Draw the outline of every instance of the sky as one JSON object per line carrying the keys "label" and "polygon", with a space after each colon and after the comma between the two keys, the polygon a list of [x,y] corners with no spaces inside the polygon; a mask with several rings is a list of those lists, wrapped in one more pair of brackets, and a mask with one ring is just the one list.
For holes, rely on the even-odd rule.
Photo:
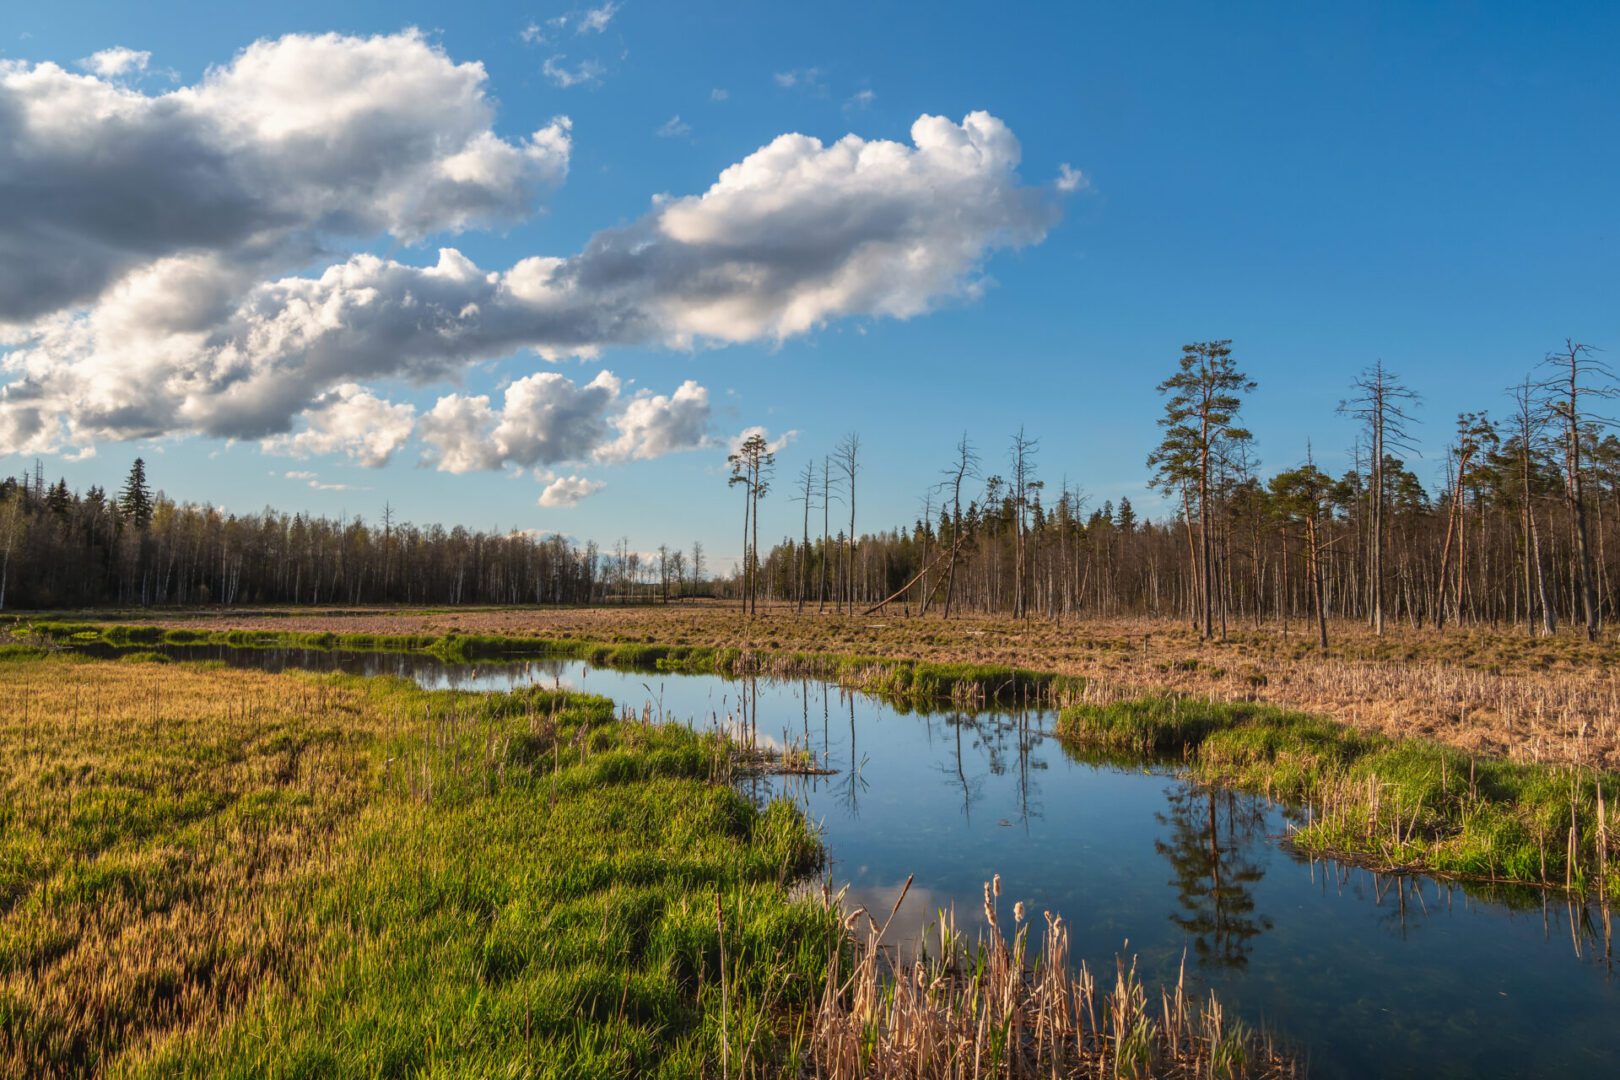
{"label": "sky", "polygon": [[1019,427],[1039,440],[1038,471],[1049,487],[1078,484],[1093,507],[1125,497],[1152,513],[1145,459],[1158,437],[1159,394],[1184,342],[1226,338],[1257,387],[1244,412],[1263,468],[1348,465],[1356,431],[1335,409],[1359,370],[1380,359],[1419,393],[1416,470],[1434,485],[1458,410],[1508,411],[1504,392],[1566,338],[1619,350],[1620,7],[1599,4],[1251,5],[1096,4],[388,3],[12,5],[0,21],[0,469],[116,488],[135,455],[169,496],[244,511],[278,509],[527,529],[646,549],[702,541],[717,566],[737,557],[741,496],[725,483],[728,446],[757,427],[780,449],[761,536],[798,533],[793,477],[853,431],[861,442],[860,528],[913,521],[964,431],[994,473]]}

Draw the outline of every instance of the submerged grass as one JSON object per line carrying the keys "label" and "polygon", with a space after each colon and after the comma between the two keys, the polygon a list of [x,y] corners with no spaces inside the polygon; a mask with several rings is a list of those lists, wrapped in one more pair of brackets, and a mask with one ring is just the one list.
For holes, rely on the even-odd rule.
{"label": "submerged grass", "polygon": [[818,995],[838,917],[818,903],[792,898],[788,884],[819,863],[820,847],[804,817],[784,802],[757,808],[726,784],[733,756],[721,739],[618,716],[604,699],[541,691],[489,696],[426,692],[399,680],[261,673],[172,663],[155,679],[151,666],[12,654],[0,668],[0,1075],[37,1076],[393,1075],[666,1076],[766,1074],[790,1068],[803,1039],[789,1020]]}
{"label": "submerged grass", "polygon": [[1154,696],[1104,704],[1077,703],[1062,711],[1056,731],[1072,747],[1184,760],[1198,778],[1260,792],[1299,805],[1303,819],[1291,839],[1301,850],[1353,860],[1384,870],[1429,872],[1469,879],[1554,886],[1610,898],[1620,886],[1620,866],[1614,859],[1610,804],[1620,788],[1620,776],[1572,766],[1521,763],[1478,757],[1442,744],[1360,733],[1327,719],[1257,703],[1225,703],[1171,696]]}

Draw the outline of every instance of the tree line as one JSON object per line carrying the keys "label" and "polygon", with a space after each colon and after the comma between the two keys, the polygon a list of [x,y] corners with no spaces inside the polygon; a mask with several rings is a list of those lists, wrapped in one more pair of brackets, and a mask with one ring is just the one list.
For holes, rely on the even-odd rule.
{"label": "tree line", "polygon": [[1456,623],[1518,624],[1540,635],[1572,623],[1591,636],[1620,611],[1620,445],[1601,409],[1620,391],[1620,381],[1588,345],[1569,340],[1505,394],[1499,418],[1484,411],[1459,413],[1439,460],[1440,483],[1431,492],[1411,467],[1420,400],[1381,362],[1351,380],[1339,409],[1358,429],[1349,468],[1335,477],[1319,467],[1313,454],[1263,475],[1241,412],[1258,385],[1241,370],[1229,340],[1187,344],[1162,383],[1161,438],[1145,463],[1146,477],[1172,511],[1149,521],[1125,498],[1093,507],[1078,486],[1043,476],[1039,440],[1020,429],[993,455],[963,433],[909,526],[858,534],[857,497],[865,466],[859,436],[846,434],[827,455],[806,461],[789,488],[797,531],[760,550],[760,503],[776,492],[776,448],[754,433],[732,451],[728,481],[742,495],[742,553],[729,577],[710,582],[701,544],[636,553],[623,539],[605,551],[558,536],[399,524],[386,507],[379,522],[267,511],[240,515],[155,495],[138,458],[118,493],[46,484],[41,471],[0,481],[0,607],[259,603],[590,604],[674,599],[715,592],[753,613],[762,599],[815,611],[858,612],[890,608],[947,618],[964,610],[1051,619],[1138,614],[1177,616],[1213,639],[1237,625],[1307,622],[1325,648],[1330,618],[1359,618],[1380,634],[1390,622],[1439,628]]}
{"label": "tree line", "polygon": [[150,488],[143,459],[136,459],[121,490],[112,495],[98,485],[77,494],[62,480],[47,485],[37,462],[33,474],[0,480],[0,607],[39,609],[115,605],[292,603],[307,604],[417,603],[422,604],[580,604],[666,601],[704,592],[707,567],[701,542],[683,550],[665,545],[650,553],[633,552],[622,539],[607,551],[560,536],[401,524],[386,507],[379,523],[275,511],[234,515],[209,506],[177,503]]}
{"label": "tree line", "polygon": [[[761,555],[754,549],[731,587],[815,610],[865,611],[891,606],[916,613],[971,610],[1050,619],[1139,613],[1182,616],[1206,638],[1222,638],[1232,626],[1291,620],[1307,624],[1325,649],[1330,618],[1361,618],[1378,634],[1392,621],[1438,628],[1457,623],[1521,624],[1529,634],[1550,634],[1567,622],[1592,636],[1620,610],[1620,446],[1600,408],[1620,382],[1590,346],[1569,340],[1505,394],[1500,418],[1483,411],[1458,414],[1440,461],[1441,483],[1431,492],[1413,471],[1418,396],[1379,361],[1351,381],[1339,411],[1357,424],[1351,467],[1336,477],[1320,469],[1313,453],[1269,475],[1262,474],[1241,410],[1258,385],[1240,370],[1229,340],[1189,343],[1159,388],[1164,404],[1160,440],[1145,464],[1149,481],[1175,511],[1159,520],[1141,520],[1127,498],[1094,507],[1067,481],[1053,491],[1039,473],[1039,442],[1020,429],[992,472],[967,434],[959,440],[939,480],[922,494],[923,512],[911,526],[856,536],[854,526],[832,533],[828,507],[853,496],[857,440],[847,439],[836,456],[806,464],[794,497],[803,502],[805,527]],[[823,523],[819,537],[808,528],[815,510]]]}

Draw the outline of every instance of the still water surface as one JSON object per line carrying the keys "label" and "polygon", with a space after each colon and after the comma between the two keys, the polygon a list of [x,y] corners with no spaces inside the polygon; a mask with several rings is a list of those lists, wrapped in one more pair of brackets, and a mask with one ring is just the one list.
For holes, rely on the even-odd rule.
{"label": "still water surface", "polygon": [[1075,957],[1106,973],[1127,940],[1149,981],[1174,979],[1184,957],[1190,982],[1219,992],[1228,1009],[1279,1034],[1308,1058],[1310,1076],[1620,1076],[1620,986],[1611,970],[1603,912],[1531,891],[1472,891],[1423,877],[1392,878],[1302,858],[1281,842],[1290,822],[1285,809],[1264,799],[1191,785],[1159,767],[1098,765],[1074,758],[1048,733],[1053,717],[1044,712],[904,712],[887,703],[815,681],[753,681],[591,668],[579,661],[449,664],[425,655],[188,647],[164,648],[171,656],[274,670],[301,668],[408,677],[429,688],[489,691],[543,684],[594,693],[696,727],[756,723],[761,740],[807,745],[835,775],[755,780],[756,794],[793,797],[822,828],[833,882],[850,885],[850,899],[886,913],[908,874],[916,878],[895,927],[915,935],[953,904],[962,928],[977,927],[984,880],[1002,875],[1004,922],[1014,900],[1061,914],[1071,927]]}

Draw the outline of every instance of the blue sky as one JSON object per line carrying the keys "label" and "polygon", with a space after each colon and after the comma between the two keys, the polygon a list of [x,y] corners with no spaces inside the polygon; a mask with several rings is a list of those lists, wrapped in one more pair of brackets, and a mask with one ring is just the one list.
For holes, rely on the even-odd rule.
{"label": "blue sky", "polygon": [[[1433,477],[1458,409],[1505,409],[1501,391],[1568,335],[1609,350],[1620,348],[1620,269],[1616,269],[1620,10],[1608,5],[1345,5],[656,4],[629,0],[582,29],[592,5],[432,4],[129,5],[61,3],[0,15],[0,56],[19,64],[74,63],[115,45],[151,53],[145,70],[122,73],[127,88],[151,96],[193,84],[256,40],[299,34],[388,35],[414,27],[453,63],[481,62],[496,136],[516,143],[565,114],[571,121],[567,178],[500,223],[409,238],[383,229],[262,275],[311,274],[355,251],[429,267],[448,244],[488,271],[534,256],[572,256],[603,230],[631,226],[650,212],[654,195],[699,196],[722,171],[785,133],[909,142],[917,117],[992,113],[1020,144],[1019,183],[1062,212],[1037,243],[986,246],[966,272],[982,289],[931,289],[926,312],[899,319],[860,311],[830,316],[809,332],[686,349],[654,338],[605,346],[597,359],[547,361],[522,348],[419,384],[388,377],[366,385],[422,416],[445,394],[499,396],[515,378],[552,370],[583,386],[607,368],[622,382],[621,406],[642,389],[666,396],[687,379],[708,391],[707,445],[629,460],[592,460],[450,472],[424,466],[416,437],[371,469],[340,450],[296,457],[182,428],[152,439],[94,438],[95,456],[74,462],[67,444],[8,455],[8,472],[42,456],[48,474],[113,485],[137,453],[169,494],[248,511],[264,505],[375,517],[386,500],[406,519],[550,530],[645,548],[700,539],[720,561],[736,554],[736,496],[724,485],[724,439],[751,425],[798,433],[779,456],[779,484],[764,517],[769,535],[798,531],[788,478],[851,430],[863,438],[862,525],[889,525],[911,517],[965,428],[994,470],[1020,424],[1039,438],[1042,477],[1080,483],[1094,503],[1126,495],[1148,507],[1143,460],[1155,440],[1156,393],[1184,341],[1228,337],[1259,388],[1247,412],[1266,469],[1296,463],[1310,439],[1320,460],[1342,468],[1354,433],[1333,411],[1358,369],[1380,358],[1422,394],[1419,474]],[[536,504],[550,476],[605,485],[573,506]],[[1086,175],[1084,190],[1061,194],[1053,184],[1066,162]]]}

